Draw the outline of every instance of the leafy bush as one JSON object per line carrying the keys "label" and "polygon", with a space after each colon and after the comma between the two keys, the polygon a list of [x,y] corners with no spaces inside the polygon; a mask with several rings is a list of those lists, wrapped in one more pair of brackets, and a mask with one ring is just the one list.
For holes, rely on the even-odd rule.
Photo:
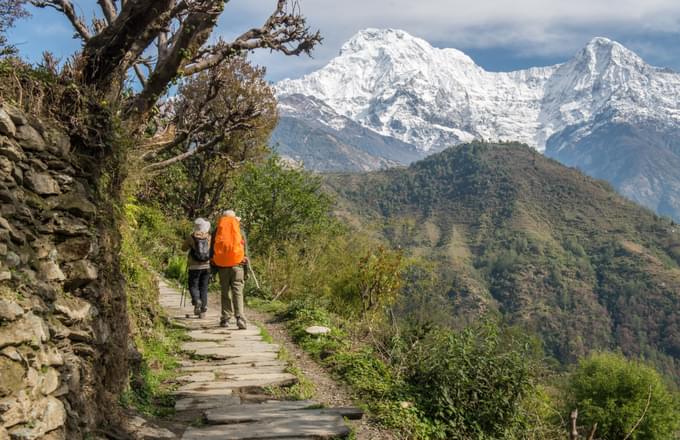
{"label": "leafy bush", "polygon": [[579,412],[579,423],[587,429],[597,422],[597,437],[606,440],[617,440],[627,438],[634,440],[671,440],[680,428],[680,403],[677,395],[673,395],[660,376],[653,368],[638,361],[628,360],[621,355],[612,353],[596,353],[580,361],[568,382],[565,393],[569,398],[570,409],[577,408]]}
{"label": "leafy bush", "polygon": [[425,414],[440,425],[447,439],[488,439],[509,438],[525,428],[524,420],[521,416],[521,405],[523,398],[532,392],[531,369],[527,354],[527,348],[517,341],[503,338],[497,326],[489,323],[457,333],[447,329],[437,329],[430,332],[421,339],[413,342],[408,357],[409,363],[405,380],[413,389],[419,406]]}
{"label": "leafy bush", "polygon": [[121,403],[125,406],[131,406],[146,414],[165,415],[173,411],[174,401],[168,381],[177,375],[177,359],[184,332],[168,327],[163,317],[163,312],[158,302],[158,289],[156,273],[161,270],[166,260],[171,261],[167,272],[185,275],[186,256],[175,256],[173,247],[181,236],[182,226],[175,221],[167,218],[156,209],[130,202],[124,206],[125,220],[121,225],[121,271],[126,281],[126,293],[128,316],[134,345],[141,357],[131,362],[129,385],[121,397]]}
{"label": "leafy bush", "polygon": [[332,201],[328,195],[321,191],[321,180],[304,170],[287,167],[277,155],[272,155],[268,161],[261,165],[249,164],[236,181],[232,202],[239,213],[253,248],[265,252],[291,241],[302,241],[311,235],[321,232],[327,233],[329,228],[333,227],[335,223],[330,216]]}
{"label": "leafy bush", "polygon": [[346,272],[347,276],[338,280],[333,297],[337,310],[343,310],[345,316],[353,316],[360,315],[364,318],[380,319],[384,315],[385,307],[391,306],[395,302],[403,284],[402,275],[404,264],[402,252],[390,250],[378,245],[377,249],[369,249],[358,261],[356,268]]}
{"label": "leafy bush", "polygon": [[178,281],[180,284],[185,285],[188,283],[187,265],[187,260],[186,256],[182,256],[174,255],[169,260],[164,272],[164,275],[168,278]]}

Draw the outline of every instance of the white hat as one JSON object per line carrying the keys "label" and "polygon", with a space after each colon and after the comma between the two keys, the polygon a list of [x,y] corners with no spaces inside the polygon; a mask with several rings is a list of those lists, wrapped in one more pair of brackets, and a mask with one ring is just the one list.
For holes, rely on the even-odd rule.
{"label": "white hat", "polygon": [[241,221],[241,217],[236,216],[236,215],[235,211],[230,209],[231,210],[228,210],[224,211],[222,215],[226,217],[231,217],[236,218],[239,222]]}
{"label": "white hat", "polygon": [[209,232],[210,228],[210,222],[202,218],[197,218],[194,222],[194,232]]}

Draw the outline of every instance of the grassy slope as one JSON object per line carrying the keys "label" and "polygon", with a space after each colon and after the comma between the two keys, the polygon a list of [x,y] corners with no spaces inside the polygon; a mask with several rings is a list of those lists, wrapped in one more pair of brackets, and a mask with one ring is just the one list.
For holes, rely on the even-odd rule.
{"label": "grassy slope", "polygon": [[133,407],[143,413],[162,416],[171,415],[174,410],[174,404],[172,379],[178,375],[177,369],[181,342],[185,339],[185,331],[171,326],[158,302],[159,293],[156,274],[166,267],[167,260],[184,261],[180,257],[172,255],[176,252],[177,243],[183,235],[181,231],[183,225],[174,219],[168,218],[155,209],[128,201],[124,206],[125,219],[120,230],[123,240],[121,252],[122,271],[126,281],[126,294],[132,342],[140,355],[130,360],[130,374],[129,385],[121,397],[121,403],[125,406]]}
{"label": "grassy slope", "polygon": [[366,174],[333,175],[328,178],[328,185],[339,197],[339,213],[370,226],[391,242],[438,261],[457,314],[471,316],[483,311],[501,312],[511,323],[519,323],[541,334],[549,352],[562,361],[569,362],[591,349],[620,347],[626,354],[646,356],[676,379],[680,379],[680,228],[617,195],[607,183],[594,180],[543,156],[528,147],[517,144],[492,145],[476,143],[452,148],[406,168]]}

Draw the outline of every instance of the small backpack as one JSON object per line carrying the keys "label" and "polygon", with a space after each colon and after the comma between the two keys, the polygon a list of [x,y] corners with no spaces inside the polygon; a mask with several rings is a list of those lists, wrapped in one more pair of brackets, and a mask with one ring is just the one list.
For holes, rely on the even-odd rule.
{"label": "small backpack", "polygon": [[210,247],[209,238],[198,238],[193,236],[194,245],[191,250],[191,255],[193,259],[199,262],[206,262],[210,260]]}

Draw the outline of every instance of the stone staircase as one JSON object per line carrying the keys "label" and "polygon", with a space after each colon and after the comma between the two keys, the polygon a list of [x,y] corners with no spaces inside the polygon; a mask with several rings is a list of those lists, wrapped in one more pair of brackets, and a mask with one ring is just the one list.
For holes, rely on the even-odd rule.
{"label": "stone staircase", "polygon": [[193,425],[185,430],[181,438],[185,440],[310,439],[325,439],[346,438],[351,433],[343,418],[358,419],[363,415],[360,410],[353,408],[324,408],[314,401],[276,401],[264,393],[267,387],[285,387],[297,383],[297,377],[287,372],[287,364],[278,359],[279,346],[264,341],[258,328],[251,323],[247,330],[238,330],[234,325],[224,329],[218,326],[219,316],[217,304],[212,304],[204,320],[193,316],[189,298],[185,307],[180,308],[181,292],[160,281],[160,303],[176,324],[187,328],[190,341],[184,343],[182,349],[190,355],[191,360],[182,361],[180,382],[184,383],[176,391],[176,417]]}

